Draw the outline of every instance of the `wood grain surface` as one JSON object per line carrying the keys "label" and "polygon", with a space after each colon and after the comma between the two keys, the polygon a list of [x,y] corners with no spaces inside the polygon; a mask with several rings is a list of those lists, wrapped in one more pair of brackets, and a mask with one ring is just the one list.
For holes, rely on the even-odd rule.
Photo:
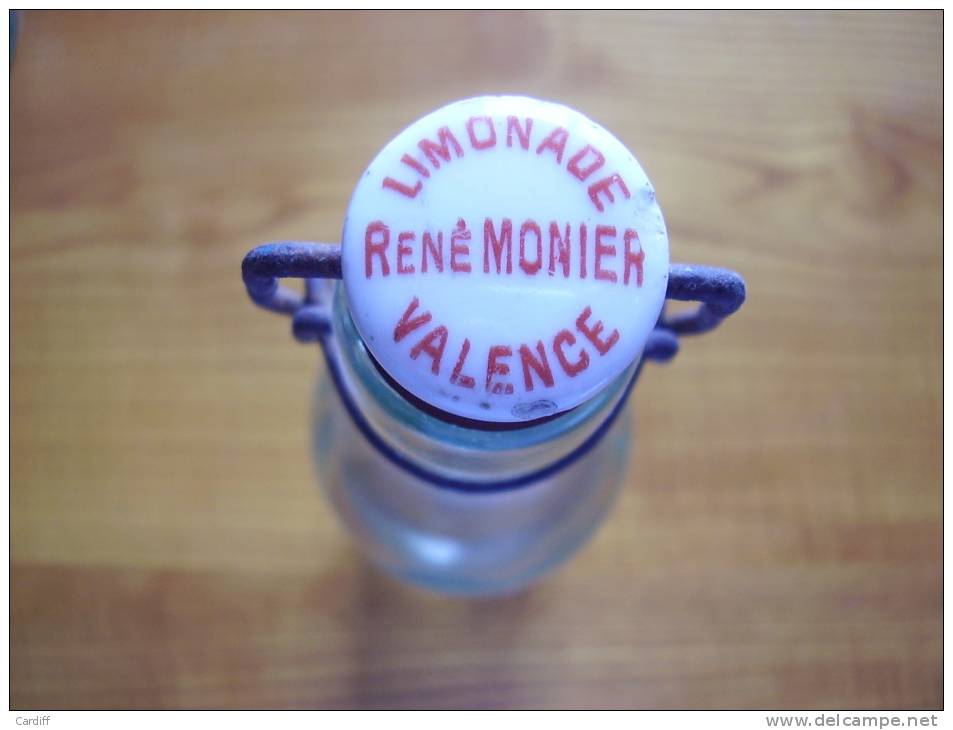
{"label": "wood grain surface", "polygon": [[[15,708],[550,708],[938,708],[941,704],[941,13],[882,13],[74,13],[26,12],[12,70],[12,703]],[[256,310],[246,299],[238,272],[241,256],[259,242],[284,238],[337,240],[351,189],[369,160],[399,129],[444,102],[489,92],[521,92],[570,104],[602,123],[634,151],[654,182],[668,223],[674,260],[735,267],[750,283],[747,307],[713,335],[687,342],[673,364],[647,368],[633,402],[637,439],[623,496],[601,532],[570,564],[534,589],[513,598],[467,602],[436,597],[390,582],[365,564],[323,501],[309,451],[310,396],[323,371],[316,348],[292,342],[288,321]]]}

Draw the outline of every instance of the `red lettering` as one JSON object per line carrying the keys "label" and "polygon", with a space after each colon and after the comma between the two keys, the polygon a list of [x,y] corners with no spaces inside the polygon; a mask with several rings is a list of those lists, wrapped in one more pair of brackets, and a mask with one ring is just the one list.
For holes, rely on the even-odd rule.
{"label": "red lettering", "polygon": [[501,273],[503,251],[505,245],[506,253],[506,273],[512,273],[512,221],[507,218],[503,218],[499,238],[495,233],[491,219],[486,217],[484,228],[484,273],[490,273],[490,250],[494,253],[497,274]]}
{"label": "red lettering", "polygon": [[[535,221],[527,220],[522,225],[520,231],[520,257],[519,264],[522,270],[526,273],[532,275],[536,274],[542,266],[542,240],[540,227]],[[536,255],[534,261],[528,261],[526,257],[526,236],[527,232],[533,232],[536,239]]]}
{"label": "red lettering", "polygon": [[472,376],[461,373],[470,349],[470,343],[469,339],[464,339],[459,356],[450,377],[450,383],[461,387],[471,389],[475,387],[475,380]]}
{"label": "red lettering", "polygon": [[[630,280],[630,269],[634,265],[636,269],[636,281],[638,288],[643,285],[644,272],[643,267],[645,255],[641,245],[637,231],[633,229],[627,229],[624,235],[624,248],[625,252],[624,263],[624,284],[628,285]],[[631,245],[633,241],[638,245],[638,253],[633,253],[631,249]]]}
{"label": "red lettering", "polygon": [[463,149],[448,127],[444,126],[437,131],[439,144],[427,139],[423,139],[418,143],[418,147],[423,151],[434,168],[439,170],[440,164],[438,157],[447,162],[451,162],[450,151],[451,144],[457,158],[463,157]]}
{"label": "red lettering", "polygon": [[534,386],[530,371],[531,369],[535,371],[546,387],[553,387],[554,383],[554,379],[547,359],[542,341],[538,341],[536,348],[539,358],[537,359],[527,345],[521,345],[519,350],[521,359],[525,387],[527,391],[532,391]]}
{"label": "red lettering", "polygon": [[549,242],[549,266],[548,268],[550,275],[554,275],[556,268],[556,261],[558,260],[562,268],[564,277],[568,278],[570,274],[570,226],[567,222],[565,226],[565,235],[561,235],[557,222],[551,222],[549,231],[550,233]]}
{"label": "red lettering", "polygon": [[382,187],[391,189],[410,198],[415,198],[422,188],[422,182],[418,180],[415,185],[411,187],[390,177],[386,177],[383,181]]}
{"label": "red lettering", "polygon": [[403,257],[412,255],[412,248],[404,242],[415,241],[415,232],[402,232],[398,234],[397,257],[397,265],[396,269],[398,274],[411,274],[416,272],[413,263],[405,266]]}
{"label": "red lettering", "polygon": [[571,377],[575,377],[580,372],[584,370],[588,367],[590,361],[589,356],[585,349],[581,349],[579,357],[576,363],[571,363],[566,356],[563,350],[563,345],[573,346],[577,340],[569,330],[564,329],[556,334],[553,344],[553,348],[557,358],[564,372]]}
{"label": "red lettering", "polygon": [[421,273],[426,273],[428,270],[428,251],[433,258],[435,264],[438,271],[442,273],[444,269],[443,256],[443,234],[441,230],[437,234],[437,242],[435,246],[432,236],[429,231],[423,233],[422,241],[423,245]]}
{"label": "red lettering", "polygon": [[611,204],[615,202],[615,198],[611,190],[611,185],[617,185],[625,198],[629,200],[630,196],[629,191],[623,179],[617,174],[613,174],[589,186],[588,193],[591,200],[600,212],[604,210],[604,206],[599,198],[601,192],[608,200]]}
{"label": "red lettering", "polygon": [[389,276],[389,266],[385,253],[389,245],[389,228],[381,221],[375,221],[368,224],[365,235],[365,278],[371,278],[373,271],[373,256],[378,255],[381,265],[381,276]]}
{"label": "red lettering", "polygon": [[463,242],[471,240],[471,233],[467,228],[464,218],[459,218],[457,222],[456,228],[451,235],[450,256],[450,265],[451,271],[467,273],[471,272],[471,264],[467,261],[459,261],[457,256],[462,256],[469,257],[470,251],[468,244]]}
{"label": "red lettering", "polygon": [[422,352],[426,354],[432,358],[431,371],[435,375],[439,374],[439,367],[448,337],[448,331],[446,327],[441,325],[437,327],[429,333],[410,350],[410,358],[416,360]]}
{"label": "red lettering", "polygon": [[504,382],[492,382],[493,376],[498,375],[502,376],[507,375],[510,371],[509,365],[500,361],[503,358],[512,356],[512,348],[508,346],[491,346],[489,350],[486,378],[486,390],[495,394],[510,394],[514,392],[514,387],[512,383]]}
{"label": "red lettering", "polygon": [[433,318],[429,312],[425,312],[415,317],[412,316],[419,306],[419,300],[415,295],[397,324],[393,334],[394,342],[397,343],[404,339],[408,334],[429,322]]}
{"label": "red lettering", "polygon": [[[466,124],[468,134],[472,147],[479,150],[493,147],[496,143],[496,132],[493,120],[490,116],[483,116],[481,117],[471,117]],[[475,131],[475,124],[481,121],[485,123],[490,135],[483,139],[478,140]]]}
{"label": "red lettering", "polygon": [[587,227],[584,223],[580,225],[580,243],[579,247],[580,251],[580,278],[583,279],[587,278],[587,259],[586,255],[587,241]]}
{"label": "red lettering", "polygon": [[528,150],[533,123],[533,118],[526,118],[524,127],[520,127],[520,120],[514,116],[507,116],[507,147],[513,147],[513,136],[514,130],[518,138],[520,146],[525,150]]}
{"label": "red lettering", "polygon": [[544,149],[551,149],[555,152],[557,163],[561,163],[566,143],[568,139],[568,133],[563,127],[556,127],[540,144],[536,150],[536,154],[541,154]]}
{"label": "red lettering", "polygon": [[[604,165],[605,159],[601,152],[600,152],[591,145],[587,144],[568,161],[567,170],[581,181],[583,181]],[[594,157],[586,167],[579,167],[582,161],[590,152]]]}
{"label": "red lettering", "polygon": [[401,160],[405,165],[409,166],[425,178],[429,178],[430,174],[429,170],[413,157],[408,154],[404,154]]}
{"label": "red lettering", "polygon": [[590,329],[586,322],[591,314],[591,309],[588,305],[576,320],[577,329],[594,345],[601,355],[605,355],[614,345],[618,341],[620,336],[618,330],[613,330],[607,340],[603,340],[599,336],[604,329],[602,321],[597,322],[594,327]]}
{"label": "red lettering", "polygon": [[596,227],[595,236],[595,247],[594,278],[612,282],[617,282],[617,274],[613,271],[607,271],[603,269],[601,265],[603,255],[616,256],[616,247],[602,244],[602,240],[604,236],[609,236],[614,237],[616,234],[616,227],[600,225]]}

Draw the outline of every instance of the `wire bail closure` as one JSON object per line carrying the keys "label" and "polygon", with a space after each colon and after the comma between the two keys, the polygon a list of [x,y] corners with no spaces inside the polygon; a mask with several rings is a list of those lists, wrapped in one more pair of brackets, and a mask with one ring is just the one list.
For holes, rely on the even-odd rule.
{"label": "wire bail closure", "polygon": [[[263,309],[292,316],[292,335],[301,343],[321,343],[333,382],[344,406],[356,426],[379,452],[394,464],[417,477],[443,488],[471,492],[499,491],[523,486],[561,470],[581,457],[595,446],[622,410],[646,360],[665,362],[672,359],[679,350],[679,336],[700,334],[712,330],[742,306],[746,297],[746,286],[743,278],[734,271],[713,267],[688,264],[670,264],[666,300],[698,302],[699,306],[692,311],[667,316],[664,308],[646,343],[640,362],[619,401],[604,423],[585,441],[555,463],[529,474],[502,481],[485,482],[448,479],[425,469],[395,451],[374,432],[342,383],[337,348],[329,341],[332,328],[330,302],[322,301],[319,292],[322,280],[342,279],[341,248],[338,244],[296,241],[287,241],[264,244],[252,249],[242,261],[242,276],[249,298]],[[304,279],[304,292],[300,293],[282,286],[278,281],[285,278]]]}

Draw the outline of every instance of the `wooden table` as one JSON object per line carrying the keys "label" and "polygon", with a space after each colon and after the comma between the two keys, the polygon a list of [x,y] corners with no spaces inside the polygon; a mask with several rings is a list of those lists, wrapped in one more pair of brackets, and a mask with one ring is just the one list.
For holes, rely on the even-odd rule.
{"label": "wooden table", "polygon": [[[26,12],[12,72],[12,699],[15,708],[326,707],[938,708],[941,704],[941,15],[935,12],[822,14],[262,13],[75,14]],[[286,321],[253,309],[238,277],[241,256],[258,242],[286,238],[337,240],[351,189],[369,160],[402,127],[446,101],[489,92],[517,92],[564,101],[604,124],[633,149],[654,181],[668,222],[674,259],[736,267],[749,281],[749,303],[716,334],[687,342],[671,366],[649,366],[634,398],[638,437],[622,499],[602,531],[569,565],[536,588],[514,598],[468,602],[432,596],[390,582],[365,564],[322,500],[309,453],[310,396],[323,371],[315,347],[294,344]]]}

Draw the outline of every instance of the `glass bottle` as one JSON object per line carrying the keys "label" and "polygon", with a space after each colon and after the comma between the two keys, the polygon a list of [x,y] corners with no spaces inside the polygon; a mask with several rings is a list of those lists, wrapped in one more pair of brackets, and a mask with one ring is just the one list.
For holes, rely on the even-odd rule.
{"label": "glass bottle", "polygon": [[[314,454],[328,498],[367,558],[396,578],[432,590],[467,597],[519,591],[566,560],[591,536],[608,513],[619,488],[633,437],[623,409],[645,360],[668,360],[678,349],[678,335],[708,331],[741,306],[745,282],[733,271],[668,263],[668,243],[651,187],[637,163],[609,133],[567,108],[517,97],[485,97],[447,106],[413,125],[384,149],[359,182],[346,219],[342,246],[293,242],[258,246],[243,261],[243,276],[251,299],[263,307],[293,316],[293,332],[301,342],[320,342],[328,369],[315,397]],[[445,268],[436,255],[470,253],[480,239],[466,228],[466,220],[480,220],[485,211],[482,272],[477,263]],[[550,224],[549,271],[544,271],[543,218],[553,210],[574,221],[578,250],[555,247],[570,238],[570,224]],[[659,313],[665,298],[700,301],[700,308],[671,318]],[[590,186],[587,200],[578,185],[609,160],[619,171]],[[417,185],[387,177],[399,160],[422,176]],[[441,130],[435,141],[425,137],[417,146],[427,155],[407,163],[409,143],[430,128]],[[306,278],[306,294],[300,297],[277,285],[281,277]],[[502,209],[523,215],[517,247],[510,218],[490,217]],[[511,187],[488,192],[485,181],[502,170]],[[555,166],[568,142],[572,137],[578,148],[565,169]],[[519,150],[519,131],[529,135],[534,123],[542,141]],[[514,194],[536,179],[533,197]],[[436,191],[418,196],[425,180]]]}

